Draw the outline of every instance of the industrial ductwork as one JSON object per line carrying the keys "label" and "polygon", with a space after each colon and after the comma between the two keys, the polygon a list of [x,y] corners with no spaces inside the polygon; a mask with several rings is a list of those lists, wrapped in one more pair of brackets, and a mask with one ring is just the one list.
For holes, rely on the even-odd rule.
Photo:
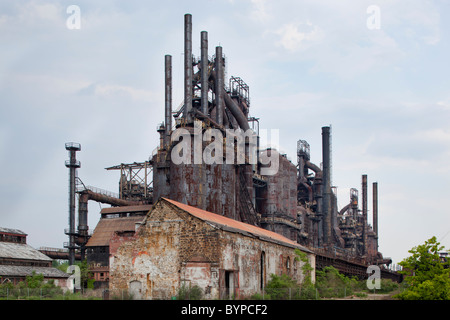
{"label": "industrial ductwork", "polygon": [[[232,114],[236,120],[240,128],[245,131],[249,129],[250,129],[247,118],[244,114],[243,112],[235,102],[225,90],[222,86],[221,92],[222,90],[222,94],[225,104],[225,105]],[[212,71],[210,77],[211,80],[215,83],[216,83],[216,75],[215,71]],[[215,90],[215,94],[217,95],[217,90],[221,90],[214,86]]]}

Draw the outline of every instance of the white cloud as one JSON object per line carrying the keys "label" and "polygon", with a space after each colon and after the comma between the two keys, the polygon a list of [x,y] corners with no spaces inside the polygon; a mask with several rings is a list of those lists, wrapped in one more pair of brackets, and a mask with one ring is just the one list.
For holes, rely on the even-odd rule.
{"label": "white cloud", "polygon": [[[285,24],[275,32],[281,39],[276,43],[291,52],[294,52],[304,50],[309,47],[312,43],[320,41],[323,38],[321,30],[317,26],[313,26],[311,22],[307,21],[307,22],[303,24],[297,23],[291,23]],[[310,29],[307,31],[301,31],[298,29]]]}
{"label": "white cloud", "polygon": [[250,16],[252,19],[258,22],[262,22],[266,21],[269,17],[269,15],[267,11],[267,1],[265,0],[251,0],[251,2],[253,6]]}
{"label": "white cloud", "polygon": [[120,85],[116,84],[91,84],[79,90],[79,94],[93,94],[100,97],[108,98],[112,98],[120,96],[130,97],[129,98],[134,101],[151,102],[160,97],[150,90],[139,89],[129,86]]}
{"label": "white cloud", "polygon": [[65,19],[64,8],[58,3],[43,3],[39,1],[29,1],[27,2],[21,2],[14,6],[14,12],[9,13],[4,13],[0,15],[0,25],[2,28],[22,26],[32,26],[37,29],[49,24],[54,25],[58,24],[64,26]]}

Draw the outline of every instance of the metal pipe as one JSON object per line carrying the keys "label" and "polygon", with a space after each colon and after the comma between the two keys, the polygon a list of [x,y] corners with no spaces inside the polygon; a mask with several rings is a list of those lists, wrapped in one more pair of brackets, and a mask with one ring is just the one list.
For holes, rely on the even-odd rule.
{"label": "metal pipe", "polygon": [[[242,130],[246,131],[246,130],[250,129],[247,118],[239,107],[230,96],[228,93],[226,93],[224,88],[222,88],[225,105],[232,114],[236,120]],[[215,70],[214,72],[213,70],[210,75],[211,79],[216,83],[216,79],[217,79]],[[213,86],[215,94],[217,94],[216,87],[217,86]]]}
{"label": "metal pipe", "polygon": [[224,101],[224,68],[223,64],[222,47],[217,45],[216,50],[215,66],[216,74],[215,88],[216,96],[215,94],[216,108],[216,121],[219,125],[223,125],[223,115],[224,107],[223,109]]}
{"label": "metal pipe", "polygon": [[113,206],[126,206],[141,205],[146,203],[143,201],[136,201],[119,199],[114,197],[108,196],[104,194],[91,191],[87,189],[82,192],[89,195],[89,200],[94,200],[94,201],[112,205]]}
{"label": "metal pipe", "polygon": [[89,228],[88,227],[88,203],[89,195],[85,194],[81,194],[79,197],[78,206],[78,237],[77,242],[80,247],[81,260],[84,260],[85,256],[86,247],[85,246],[89,238],[88,233]]}
{"label": "metal pipe", "polygon": [[208,93],[209,89],[208,78],[208,67],[209,63],[208,58],[208,33],[205,31],[201,31],[201,61],[200,65],[201,69],[201,110],[204,115],[208,115]]}
{"label": "metal pipe", "polygon": [[78,205],[78,230],[81,236],[82,235],[87,235],[88,227],[88,218],[87,220],[88,212],[88,205],[87,203],[89,199],[89,195],[85,193],[81,193],[79,197]]}
{"label": "metal pipe", "polygon": [[191,121],[191,117],[190,113],[192,109],[192,94],[193,92],[192,87],[193,77],[192,54],[192,14],[185,14],[184,33],[184,96],[184,102],[185,106],[184,117],[189,124]]}
{"label": "metal pipe", "polygon": [[316,173],[316,176],[320,174],[321,177],[322,175],[322,171],[319,167],[308,160],[305,162],[305,166],[310,169]]}
{"label": "metal pipe", "polygon": [[164,145],[167,146],[170,140],[170,133],[172,126],[172,55],[166,55],[165,58],[165,140]]}

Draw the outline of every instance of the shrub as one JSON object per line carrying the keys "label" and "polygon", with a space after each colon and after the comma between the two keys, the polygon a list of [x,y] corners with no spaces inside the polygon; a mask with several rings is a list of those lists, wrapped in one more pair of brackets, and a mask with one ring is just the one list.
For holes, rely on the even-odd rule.
{"label": "shrub", "polygon": [[357,279],[353,277],[351,278],[347,277],[343,274],[339,273],[337,269],[331,266],[328,266],[321,270],[316,271],[316,287],[320,292],[320,296],[328,298],[335,297],[343,297],[352,294],[354,290],[358,289],[360,284]]}
{"label": "shrub", "polygon": [[177,296],[177,300],[201,300],[203,297],[203,293],[202,289],[198,286],[196,285],[192,287],[191,286],[187,287],[184,283],[178,290]]}
{"label": "shrub", "polygon": [[292,292],[296,293],[298,291],[299,287],[295,280],[294,280],[287,275],[283,274],[280,277],[274,274],[270,274],[271,279],[268,282],[265,288],[265,292],[274,300],[285,300],[292,299]]}

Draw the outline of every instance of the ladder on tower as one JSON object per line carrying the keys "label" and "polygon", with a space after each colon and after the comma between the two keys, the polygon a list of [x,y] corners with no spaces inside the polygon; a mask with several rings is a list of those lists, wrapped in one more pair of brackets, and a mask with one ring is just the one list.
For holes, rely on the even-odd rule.
{"label": "ladder on tower", "polygon": [[248,223],[254,225],[259,225],[258,215],[255,209],[247,188],[246,178],[244,172],[244,166],[240,165],[238,171],[239,169],[239,177],[240,195],[239,195],[241,211],[241,218],[243,222]]}

